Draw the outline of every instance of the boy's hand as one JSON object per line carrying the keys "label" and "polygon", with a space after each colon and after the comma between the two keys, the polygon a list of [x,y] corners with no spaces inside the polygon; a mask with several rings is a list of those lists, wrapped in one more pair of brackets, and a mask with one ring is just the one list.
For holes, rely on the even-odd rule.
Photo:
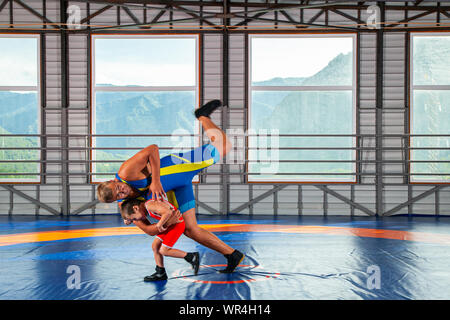
{"label": "boy's hand", "polygon": [[125,225],[129,225],[133,222],[131,220],[125,219],[123,220]]}
{"label": "boy's hand", "polygon": [[156,226],[158,228],[159,232],[163,232],[167,230],[167,228],[163,228],[165,227],[159,223],[157,223]]}
{"label": "boy's hand", "polygon": [[180,217],[182,216],[181,212],[177,209],[175,208],[171,208],[171,216],[168,220],[166,224],[168,226],[169,226],[182,222],[181,220],[180,222]]}

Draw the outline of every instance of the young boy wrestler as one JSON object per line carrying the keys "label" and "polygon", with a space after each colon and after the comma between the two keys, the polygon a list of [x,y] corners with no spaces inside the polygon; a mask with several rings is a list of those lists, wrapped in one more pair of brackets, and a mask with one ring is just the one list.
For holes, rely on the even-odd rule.
{"label": "young boy wrestler", "polygon": [[[164,260],[163,256],[167,256],[177,258],[183,258],[191,265],[197,275],[200,262],[199,252],[193,252],[187,253],[181,250],[172,248],[181,235],[185,230],[185,223],[181,215],[178,217],[170,213],[177,210],[167,199],[160,201],[156,201],[152,199],[145,202],[138,199],[128,199],[122,202],[121,209],[121,214],[123,218],[133,221],[139,227],[142,222],[148,222],[147,215],[159,221],[156,226],[160,233],[151,234],[147,232],[150,235],[155,236],[152,246],[156,264],[155,273],[143,279],[147,282],[152,281],[167,280],[167,275],[164,266]],[[177,221],[169,221],[172,219],[177,219]],[[166,228],[166,224],[171,226]]]}

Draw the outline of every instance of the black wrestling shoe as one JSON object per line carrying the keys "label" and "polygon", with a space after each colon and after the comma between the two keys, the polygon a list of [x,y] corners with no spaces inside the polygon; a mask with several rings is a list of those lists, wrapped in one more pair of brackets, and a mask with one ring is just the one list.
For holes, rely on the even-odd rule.
{"label": "black wrestling shoe", "polygon": [[232,254],[228,255],[225,255],[228,261],[227,266],[225,269],[218,271],[221,273],[232,273],[239,264],[241,263],[245,256],[244,254],[237,250],[234,250]]}
{"label": "black wrestling shoe", "polygon": [[157,271],[153,274],[149,276],[146,276],[144,279],[145,282],[149,282],[167,280],[168,278],[165,269],[166,268],[161,268],[158,266],[156,266],[155,270]]}
{"label": "black wrestling shoe", "polygon": [[221,101],[219,100],[212,100],[208,102],[201,107],[195,110],[195,114],[196,118],[199,118],[201,116],[209,117],[212,112],[222,105]]}
{"label": "black wrestling shoe", "polygon": [[200,261],[199,252],[195,252],[191,253],[188,253],[185,258],[186,261],[191,264],[192,267],[194,271],[194,274],[197,275],[199,269]]}

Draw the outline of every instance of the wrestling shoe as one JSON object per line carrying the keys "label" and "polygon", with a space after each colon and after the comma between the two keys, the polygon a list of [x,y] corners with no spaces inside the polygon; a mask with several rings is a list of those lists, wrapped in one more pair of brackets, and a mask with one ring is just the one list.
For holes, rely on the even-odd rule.
{"label": "wrestling shoe", "polygon": [[220,273],[232,273],[239,264],[241,263],[245,256],[244,254],[237,250],[234,250],[232,254],[228,255],[224,255],[227,259],[228,263],[226,268],[222,270],[220,270]]}
{"label": "wrestling shoe", "polygon": [[153,274],[144,278],[144,281],[147,282],[160,281],[169,279],[168,278],[165,269],[158,266],[156,266],[155,270],[157,271]]}
{"label": "wrestling shoe", "polygon": [[208,102],[201,107],[195,110],[195,114],[196,118],[199,118],[201,116],[209,117],[212,112],[222,105],[221,101],[219,100],[212,100]]}
{"label": "wrestling shoe", "polygon": [[190,263],[194,271],[194,274],[197,275],[199,269],[200,261],[199,252],[195,252],[191,253],[188,253],[185,257],[184,259],[189,263]]}

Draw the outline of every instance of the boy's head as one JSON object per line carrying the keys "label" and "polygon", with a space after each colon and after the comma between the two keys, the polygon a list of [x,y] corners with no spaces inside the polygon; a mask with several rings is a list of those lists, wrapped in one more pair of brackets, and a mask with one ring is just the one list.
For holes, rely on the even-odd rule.
{"label": "boy's head", "polygon": [[129,220],[133,221],[137,220],[141,220],[145,218],[146,212],[145,206],[143,204],[146,202],[138,199],[127,199],[122,202],[120,209],[120,212],[124,220]]}

